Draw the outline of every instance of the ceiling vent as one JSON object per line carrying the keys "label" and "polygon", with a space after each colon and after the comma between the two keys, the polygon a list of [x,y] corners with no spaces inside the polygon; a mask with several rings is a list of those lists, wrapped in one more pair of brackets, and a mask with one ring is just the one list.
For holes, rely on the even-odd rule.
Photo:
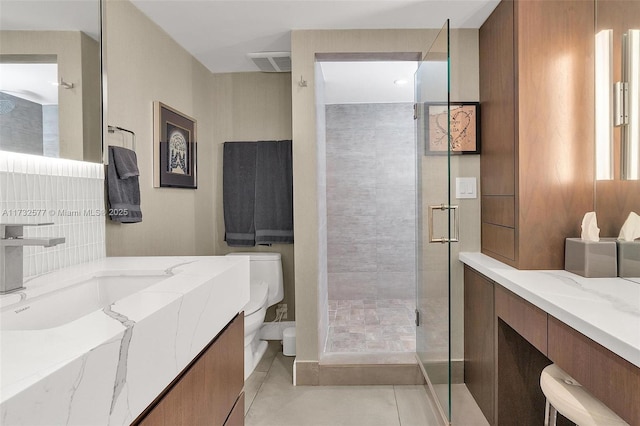
{"label": "ceiling vent", "polygon": [[249,53],[248,56],[262,72],[291,72],[291,52],[257,52],[255,53]]}

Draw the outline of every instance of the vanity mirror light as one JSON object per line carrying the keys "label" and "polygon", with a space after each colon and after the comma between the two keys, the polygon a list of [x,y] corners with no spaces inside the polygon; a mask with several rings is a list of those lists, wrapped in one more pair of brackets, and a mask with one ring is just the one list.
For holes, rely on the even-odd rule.
{"label": "vanity mirror light", "polygon": [[67,1],[61,0],[0,0],[0,108],[0,150],[95,162],[102,162],[101,70],[100,27],[100,0]]}
{"label": "vanity mirror light", "polygon": [[595,94],[595,114],[596,120],[595,124],[596,156],[596,180],[609,180],[613,179],[614,172],[613,157],[613,143],[614,139],[613,130],[613,115],[612,111],[613,105],[613,88],[612,84],[613,80],[613,30],[608,29],[600,31],[596,35],[595,65],[596,63],[595,76],[596,87]]}
{"label": "vanity mirror light", "polygon": [[622,116],[622,178],[629,180],[640,180],[640,174],[640,29],[629,29],[627,33],[623,35],[623,80],[621,84],[625,89],[619,95],[623,111]]}

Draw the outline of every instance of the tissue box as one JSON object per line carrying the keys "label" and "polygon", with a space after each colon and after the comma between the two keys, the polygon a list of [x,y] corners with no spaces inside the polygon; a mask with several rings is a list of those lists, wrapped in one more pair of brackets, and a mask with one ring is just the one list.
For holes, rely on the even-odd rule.
{"label": "tissue box", "polygon": [[618,276],[627,278],[636,277],[640,277],[640,241],[617,241],[618,261]]}
{"label": "tissue box", "polygon": [[617,277],[617,245],[615,239],[602,239],[598,242],[584,241],[579,238],[567,238],[565,245],[565,270],[589,278]]}

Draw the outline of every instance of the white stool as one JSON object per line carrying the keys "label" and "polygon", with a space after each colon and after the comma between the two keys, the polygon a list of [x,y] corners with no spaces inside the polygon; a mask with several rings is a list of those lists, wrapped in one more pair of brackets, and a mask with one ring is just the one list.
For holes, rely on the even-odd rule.
{"label": "white stool", "polygon": [[580,426],[615,426],[628,424],[586,390],[574,379],[553,363],[542,371],[540,379],[540,385],[546,398],[545,419],[544,426],[556,426],[556,418],[558,413]]}

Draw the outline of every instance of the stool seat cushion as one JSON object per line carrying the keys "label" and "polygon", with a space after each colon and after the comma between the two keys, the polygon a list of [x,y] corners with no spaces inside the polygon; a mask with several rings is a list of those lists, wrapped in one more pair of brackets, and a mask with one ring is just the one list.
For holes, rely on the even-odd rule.
{"label": "stool seat cushion", "polygon": [[543,393],[553,407],[561,414],[568,419],[580,426],[595,426],[604,425],[608,426],[627,425],[628,424],[586,390],[574,379],[556,365],[553,364],[546,367],[541,374],[540,383]]}

